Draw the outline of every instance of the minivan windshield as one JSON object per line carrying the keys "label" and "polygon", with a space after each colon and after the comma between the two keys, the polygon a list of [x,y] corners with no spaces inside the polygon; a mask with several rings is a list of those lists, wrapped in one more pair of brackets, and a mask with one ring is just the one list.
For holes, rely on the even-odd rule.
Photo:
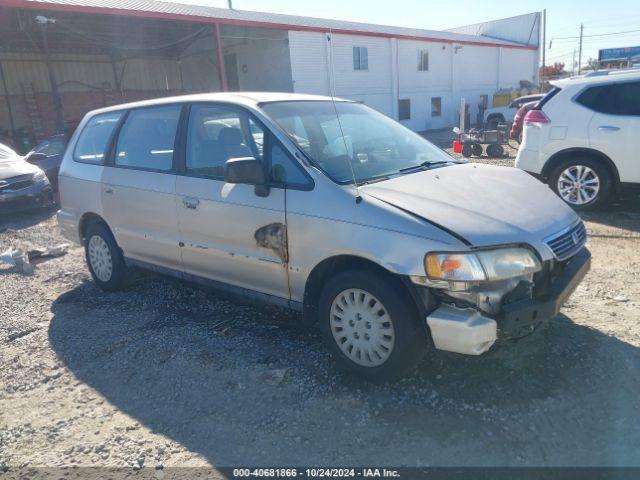
{"label": "minivan windshield", "polygon": [[419,135],[384,115],[359,103],[339,101],[281,101],[261,104],[261,108],[277,123],[282,127],[297,144],[331,179],[341,184],[353,183],[354,179],[359,184],[395,175],[404,174],[437,164],[441,165],[454,161],[451,157]]}

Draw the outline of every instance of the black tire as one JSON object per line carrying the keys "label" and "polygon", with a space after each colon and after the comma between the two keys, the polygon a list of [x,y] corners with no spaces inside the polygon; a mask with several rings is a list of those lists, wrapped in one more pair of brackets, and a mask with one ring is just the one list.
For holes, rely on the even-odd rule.
{"label": "black tire", "polygon": [[[332,354],[342,367],[349,372],[374,382],[382,382],[397,379],[407,374],[419,363],[426,351],[432,344],[421,321],[416,307],[408,294],[379,272],[363,270],[351,270],[337,274],[328,281],[320,294],[318,307],[319,323],[324,340]],[[376,298],[382,305],[382,310],[386,310],[391,323],[394,338],[389,355],[382,364],[370,366],[358,364],[343,352],[332,332],[332,323],[332,308],[334,300],[350,289],[358,289],[366,292]],[[370,360],[374,350],[362,349],[363,362],[365,354]],[[372,339],[377,349],[381,347],[380,343]],[[361,328],[365,325],[367,317],[362,319]],[[345,310],[345,315],[351,315],[348,310]],[[342,344],[356,340],[345,340]],[[374,303],[369,309],[378,305]]]}
{"label": "black tire", "polygon": [[483,150],[481,145],[477,143],[475,143],[471,145],[473,155],[478,157],[482,156],[482,154]]}
{"label": "black tire", "polygon": [[473,153],[473,149],[471,145],[469,144],[464,144],[462,148],[462,153],[463,157],[467,158],[471,157]]}
{"label": "black tire", "polygon": [[[115,291],[121,289],[124,284],[126,273],[126,266],[122,252],[118,246],[110,230],[104,223],[98,222],[93,222],[88,225],[85,235],[85,258],[90,272],[95,283],[102,289],[106,291]],[[111,272],[107,279],[104,275],[97,275],[90,257],[90,245],[93,237],[98,237],[106,244],[111,263]]]}
{"label": "black tire", "polygon": [[496,158],[500,158],[504,156],[504,150],[502,146],[498,144],[491,144],[486,147],[487,156],[490,157]]}
{"label": "black tire", "polygon": [[[557,164],[548,178],[548,184],[553,191],[566,203],[576,210],[583,211],[594,209],[606,205],[610,199],[613,189],[613,180],[611,172],[603,162],[592,156],[581,154],[576,154],[561,161]],[[595,197],[591,200],[585,203],[580,204],[569,201],[561,195],[559,188],[559,179],[563,172],[572,167],[580,167],[578,166],[588,167],[598,178],[600,188]]]}

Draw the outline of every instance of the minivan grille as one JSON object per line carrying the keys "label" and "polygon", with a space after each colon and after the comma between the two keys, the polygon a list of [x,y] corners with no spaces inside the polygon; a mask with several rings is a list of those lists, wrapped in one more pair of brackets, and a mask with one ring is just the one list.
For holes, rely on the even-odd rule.
{"label": "minivan grille", "polygon": [[586,230],[583,222],[580,222],[574,226],[564,230],[545,239],[545,243],[551,250],[556,258],[560,261],[566,260],[582,249],[582,248],[586,242],[587,236]]}

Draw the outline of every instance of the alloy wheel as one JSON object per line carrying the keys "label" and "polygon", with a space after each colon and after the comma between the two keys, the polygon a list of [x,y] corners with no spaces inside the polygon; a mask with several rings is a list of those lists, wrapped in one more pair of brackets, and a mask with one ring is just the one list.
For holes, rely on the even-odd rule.
{"label": "alloy wheel", "polygon": [[584,165],[572,165],[561,172],[557,182],[557,190],[562,199],[568,203],[574,205],[583,205],[592,202],[597,196],[600,190],[600,178],[594,170]]}

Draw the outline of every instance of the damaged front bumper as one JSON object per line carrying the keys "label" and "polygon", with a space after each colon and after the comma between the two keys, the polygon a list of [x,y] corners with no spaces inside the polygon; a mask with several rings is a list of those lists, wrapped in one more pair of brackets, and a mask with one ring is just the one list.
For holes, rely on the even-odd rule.
{"label": "damaged front bumper", "polygon": [[452,304],[443,303],[426,317],[436,349],[472,355],[479,355],[487,351],[498,338],[511,338],[523,336],[531,332],[543,322],[557,315],[563,305],[589,271],[591,262],[591,253],[585,247],[562,265],[545,293],[535,298],[527,298],[503,303],[498,314],[490,316],[473,307],[460,308]]}

